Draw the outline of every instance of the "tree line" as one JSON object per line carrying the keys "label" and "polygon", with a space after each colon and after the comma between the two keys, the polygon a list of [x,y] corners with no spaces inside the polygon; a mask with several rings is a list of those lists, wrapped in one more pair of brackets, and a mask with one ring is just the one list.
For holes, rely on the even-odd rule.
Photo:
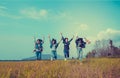
{"label": "tree line", "polygon": [[96,57],[120,57],[120,47],[117,47],[113,45],[113,40],[97,40],[94,45],[94,49],[86,55],[87,58]]}

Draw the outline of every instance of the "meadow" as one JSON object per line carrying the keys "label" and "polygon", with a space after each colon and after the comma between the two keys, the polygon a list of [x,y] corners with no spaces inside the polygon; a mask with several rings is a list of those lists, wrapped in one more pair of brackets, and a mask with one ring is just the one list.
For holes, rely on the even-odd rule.
{"label": "meadow", "polygon": [[0,78],[120,78],[120,58],[93,58],[89,59],[85,59],[81,62],[80,60],[66,60],[68,61],[61,60],[51,61],[47,60],[39,61],[28,61],[12,62],[0,62]]}

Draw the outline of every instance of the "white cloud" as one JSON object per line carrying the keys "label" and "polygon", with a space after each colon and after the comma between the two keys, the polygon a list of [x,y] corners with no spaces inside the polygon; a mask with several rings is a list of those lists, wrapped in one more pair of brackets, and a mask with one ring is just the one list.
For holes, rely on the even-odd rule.
{"label": "white cloud", "polygon": [[14,19],[21,19],[22,17],[17,15],[13,15],[8,13],[4,11],[0,11],[0,16],[6,17]]}
{"label": "white cloud", "polygon": [[88,25],[86,24],[80,24],[80,28],[83,30],[87,30],[88,29]]}
{"label": "white cloud", "polygon": [[104,31],[99,32],[97,36],[98,39],[111,39],[116,41],[120,41],[120,30],[115,30],[108,28],[110,29],[108,29]]}
{"label": "white cloud", "polygon": [[20,16],[11,14],[7,12],[7,10],[8,8],[4,6],[0,6],[0,16],[11,18],[15,19],[19,19],[23,17]]}
{"label": "white cloud", "polygon": [[88,30],[88,25],[87,24],[83,24],[76,22],[74,23],[76,27],[76,31],[79,31],[84,30],[82,31]]}
{"label": "white cloud", "polygon": [[37,20],[42,19],[46,19],[47,18],[49,20],[55,20],[64,19],[62,18],[68,19],[69,18],[67,13],[63,11],[57,11],[49,9],[38,9],[35,7],[31,7],[23,9],[20,11],[21,15],[25,18],[28,18]]}
{"label": "white cloud", "polygon": [[78,29],[83,30],[87,30],[88,28],[88,24],[78,22],[77,20],[76,22],[72,23],[76,26],[78,26]]}
{"label": "white cloud", "polygon": [[55,20],[66,18],[67,20],[69,18],[66,12],[58,11],[59,12],[51,11],[50,12],[50,19]]}
{"label": "white cloud", "polygon": [[47,14],[47,10],[43,9],[41,10],[40,10],[39,14],[40,12],[40,16],[46,16]]}
{"label": "white cloud", "polygon": [[47,17],[48,11],[45,9],[37,10],[34,8],[30,8],[28,9],[24,9],[19,12],[25,17],[34,19],[38,19]]}
{"label": "white cloud", "polygon": [[6,17],[14,19],[21,19],[26,18],[35,20],[46,19],[47,17],[47,20],[54,20],[65,19],[69,19],[69,17],[66,12],[61,11],[57,11],[44,9],[38,9],[35,7],[23,8],[25,9],[19,10],[17,15],[11,14],[10,14],[8,10],[10,8],[8,8],[4,6],[0,6],[0,16]]}
{"label": "white cloud", "polygon": [[0,6],[0,10],[3,10],[8,8],[4,6]]}

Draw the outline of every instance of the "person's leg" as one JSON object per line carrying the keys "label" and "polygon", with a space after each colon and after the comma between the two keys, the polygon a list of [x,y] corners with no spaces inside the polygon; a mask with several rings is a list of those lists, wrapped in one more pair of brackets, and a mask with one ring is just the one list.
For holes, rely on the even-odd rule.
{"label": "person's leg", "polygon": [[65,56],[64,60],[66,61],[67,55],[67,53],[64,49],[64,58]]}
{"label": "person's leg", "polygon": [[80,57],[80,54],[79,49],[80,48],[76,47],[77,51],[77,59],[81,58]]}
{"label": "person's leg", "polygon": [[57,52],[55,50],[55,54],[53,55],[55,55],[55,59],[57,59]]}
{"label": "person's leg", "polygon": [[82,60],[83,56],[83,52],[81,47],[79,51],[80,53],[80,60]]}
{"label": "person's leg", "polygon": [[80,59],[80,56],[81,48],[78,48],[78,59]]}
{"label": "person's leg", "polygon": [[37,61],[39,58],[39,52],[36,52]]}
{"label": "person's leg", "polygon": [[42,52],[39,52],[39,60],[43,59],[42,58]]}
{"label": "person's leg", "polygon": [[65,52],[65,61],[66,61],[68,57],[69,59],[69,51],[67,49]]}
{"label": "person's leg", "polygon": [[55,51],[53,51],[53,56],[54,54],[53,58],[55,59]]}
{"label": "person's leg", "polygon": [[55,51],[53,51],[53,59],[55,59]]}
{"label": "person's leg", "polygon": [[67,52],[67,58],[69,58],[69,49]]}
{"label": "person's leg", "polygon": [[54,52],[52,50],[51,52],[51,62],[53,60],[54,56]]}
{"label": "person's leg", "polygon": [[64,51],[64,56],[66,59],[66,51]]}

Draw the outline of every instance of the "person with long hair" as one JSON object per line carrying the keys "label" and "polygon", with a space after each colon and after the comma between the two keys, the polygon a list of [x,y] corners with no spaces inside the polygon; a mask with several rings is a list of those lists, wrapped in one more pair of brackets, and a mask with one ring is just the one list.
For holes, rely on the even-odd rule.
{"label": "person with long hair", "polygon": [[58,59],[57,58],[57,50],[59,43],[60,45],[61,39],[57,44],[57,40],[53,38],[51,41],[50,34],[48,37],[50,42],[51,54],[51,61],[54,60]]}

